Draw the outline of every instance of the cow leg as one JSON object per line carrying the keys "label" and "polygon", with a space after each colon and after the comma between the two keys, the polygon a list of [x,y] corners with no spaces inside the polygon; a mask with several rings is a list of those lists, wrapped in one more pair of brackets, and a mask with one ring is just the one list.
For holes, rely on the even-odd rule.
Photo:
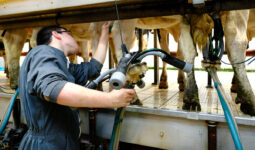
{"label": "cow leg", "polygon": [[79,43],[80,49],[79,50],[81,54],[81,56],[84,62],[89,62],[89,58],[90,48],[90,41],[88,40],[83,40],[85,41],[80,41]]}
{"label": "cow leg", "polygon": [[[200,102],[199,104],[198,88],[195,80],[194,69],[191,71],[193,72],[187,73],[187,76],[185,84],[183,103],[183,109],[190,110],[196,110],[200,111],[201,109]],[[190,32],[190,25],[184,22],[180,23],[181,33],[178,46],[182,53],[185,61],[186,61],[192,64],[194,68],[194,61],[196,54],[195,46],[192,39]]]}
{"label": "cow leg", "polygon": [[[184,91],[185,83],[185,76],[183,71],[179,69],[178,70],[178,76],[177,81],[179,85],[179,91],[182,91],[180,92]],[[182,59],[180,60],[184,60],[183,56],[180,50],[178,48],[177,53],[177,58]]]}
{"label": "cow leg", "polygon": [[[177,25],[169,27],[168,29],[167,27],[167,31],[172,34],[175,41],[178,42],[180,37],[180,27],[178,23]],[[182,91],[180,92],[184,91],[185,82],[185,78],[184,73],[183,71],[179,69],[178,72],[178,76],[177,81],[179,85],[179,91]],[[184,60],[181,50],[179,50],[179,42],[178,45],[177,53],[176,57],[182,60]]]}
{"label": "cow leg", "polygon": [[32,35],[30,39],[30,46],[33,48],[37,45],[36,41],[37,35],[39,31],[41,28],[42,27],[37,27],[33,29]]}
{"label": "cow leg", "polygon": [[110,59],[112,63],[109,65],[111,65],[110,68],[115,68],[113,67],[118,65],[118,61],[116,53],[116,50],[113,42],[113,38],[110,37],[109,40],[109,45],[110,51],[111,53],[109,54],[111,54],[109,59]]}
{"label": "cow leg", "polygon": [[146,50],[148,45],[149,31],[145,29],[146,30],[142,30],[143,34],[142,32],[142,42],[143,40],[142,45],[142,50]]}
{"label": "cow leg", "polygon": [[[162,49],[168,53],[170,54],[170,51],[168,45],[169,41],[168,43],[168,36],[167,38],[168,32],[165,30],[161,29],[160,32],[160,45],[161,49]],[[159,89],[167,89],[168,87],[167,72],[167,63],[163,62],[163,67],[162,72],[160,78]]]}
{"label": "cow leg", "polygon": [[[160,31],[160,37],[161,37],[160,41],[160,45],[162,49],[169,53],[170,53],[169,46],[168,48],[169,40],[168,36],[169,31],[162,29]],[[160,79],[159,88],[162,89],[167,89],[168,87],[167,70],[167,64],[163,62],[163,66],[162,73]],[[180,91],[184,91],[184,81],[185,79],[184,72],[180,70],[178,70],[178,79],[179,89]],[[177,50],[177,58],[178,58],[182,60],[184,59],[182,55],[180,50]],[[173,35],[174,36],[178,36],[177,39],[180,36],[170,31]],[[174,29],[176,29],[175,27]]]}
{"label": "cow leg", "polygon": [[9,73],[10,81],[10,86],[12,89],[16,89],[18,86],[19,68],[20,53],[21,53],[23,47],[26,40],[27,32],[25,29],[10,29],[9,31],[8,29],[3,39],[3,40],[5,48],[7,60],[8,69]]}
{"label": "cow leg", "polygon": [[252,115],[255,115],[255,101],[254,94],[253,92],[246,73],[245,64],[234,64],[235,63],[241,62],[245,60],[245,50],[248,42],[246,33],[248,20],[249,12],[248,10],[244,10],[240,11],[231,11],[227,13],[226,23],[224,32],[225,32],[226,45],[226,49],[228,54],[228,57],[230,61],[233,65],[232,66],[235,74],[237,87],[237,92],[236,103],[241,103],[241,107],[240,108],[244,113]]}

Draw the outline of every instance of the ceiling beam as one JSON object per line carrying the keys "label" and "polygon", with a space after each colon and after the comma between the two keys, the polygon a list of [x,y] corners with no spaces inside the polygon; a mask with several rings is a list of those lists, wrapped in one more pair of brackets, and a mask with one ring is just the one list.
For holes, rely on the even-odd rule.
{"label": "ceiling beam", "polygon": [[[148,0],[146,1],[139,1],[136,3],[122,3],[118,4],[118,7],[120,19],[126,19],[148,17],[163,16],[181,14],[202,13],[206,13],[210,12],[231,10],[255,8],[255,3],[253,3],[248,0],[218,0],[206,1],[204,5],[195,6],[190,3],[186,0]],[[59,10],[38,13],[18,15],[17,17],[12,16],[8,18],[0,18],[0,29],[22,28],[31,27],[43,26],[50,25],[71,24],[102,21],[113,20],[117,19],[115,7],[114,3],[110,3],[102,6],[98,6],[87,8],[80,8],[64,10],[61,9]]]}

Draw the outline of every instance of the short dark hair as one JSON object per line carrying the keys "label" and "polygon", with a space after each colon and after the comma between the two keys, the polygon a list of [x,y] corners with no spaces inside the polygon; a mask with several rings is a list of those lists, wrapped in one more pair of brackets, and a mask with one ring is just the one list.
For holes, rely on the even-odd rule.
{"label": "short dark hair", "polygon": [[36,38],[37,45],[48,45],[51,41],[52,31],[60,31],[61,29],[65,29],[65,28],[58,26],[49,26],[45,27],[42,27],[44,28],[40,29],[37,35],[37,40]]}

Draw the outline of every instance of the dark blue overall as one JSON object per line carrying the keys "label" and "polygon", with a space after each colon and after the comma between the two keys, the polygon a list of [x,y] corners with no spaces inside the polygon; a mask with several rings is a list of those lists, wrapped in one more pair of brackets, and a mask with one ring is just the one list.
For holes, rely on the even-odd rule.
{"label": "dark blue overall", "polygon": [[[57,96],[63,87],[67,82],[71,82],[83,85],[92,77],[99,76],[102,66],[99,62],[92,58],[89,63],[73,64],[68,62],[63,52],[50,46],[42,45],[43,46],[38,46],[30,51],[23,63],[20,73],[19,80],[19,84],[21,104],[26,120],[29,129],[23,138],[18,150],[79,150],[79,133],[80,135],[78,113],[69,107],[60,105],[56,103]],[[44,96],[50,97],[50,101],[45,101]]]}

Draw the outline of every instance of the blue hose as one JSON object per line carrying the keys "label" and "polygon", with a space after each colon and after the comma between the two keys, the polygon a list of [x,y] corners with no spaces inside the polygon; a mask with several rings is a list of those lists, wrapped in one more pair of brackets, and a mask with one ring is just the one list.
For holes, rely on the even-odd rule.
{"label": "blue hose", "polygon": [[224,112],[225,117],[231,133],[232,137],[233,140],[236,148],[236,150],[243,150],[243,148],[239,137],[237,131],[236,127],[234,125],[233,118],[232,120],[231,115],[228,107],[222,95],[221,94],[220,90],[218,88],[218,83],[216,82],[215,81],[214,85],[217,91],[219,98],[221,102],[222,107]]}
{"label": "blue hose", "polygon": [[6,117],[5,117],[2,125],[0,129],[0,133],[1,135],[4,130],[9,120],[12,110],[14,104],[16,99],[19,92],[19,88],[18,87],[10,102],[10,107],[9,105],[8,111]]}

